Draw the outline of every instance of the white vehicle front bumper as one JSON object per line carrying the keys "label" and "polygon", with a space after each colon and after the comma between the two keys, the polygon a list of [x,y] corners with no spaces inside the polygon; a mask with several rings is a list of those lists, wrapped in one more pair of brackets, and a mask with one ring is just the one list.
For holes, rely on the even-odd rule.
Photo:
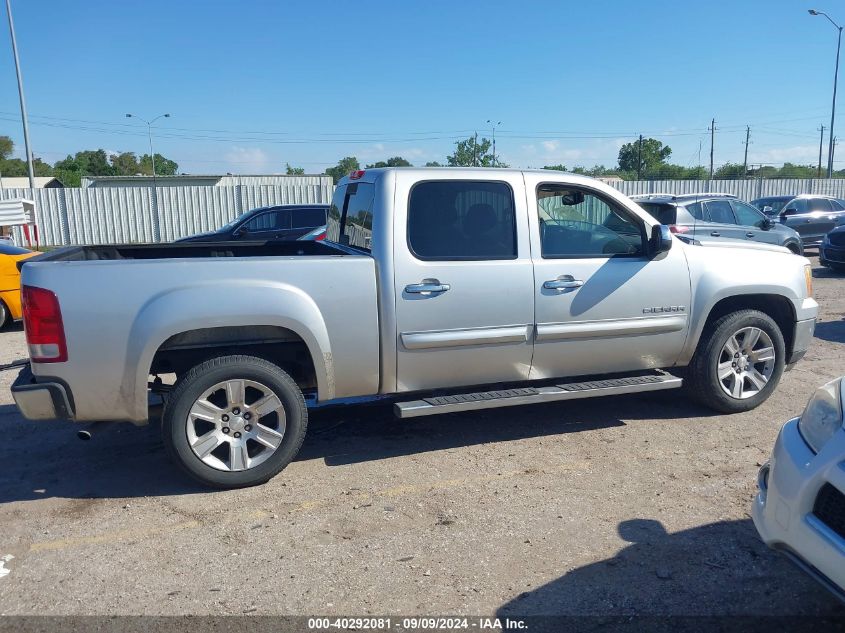
{"label": "white vehicle front bumper", "polygon": [[817,456],[811,451],[798,430],[798,417],[786,423],[780,431],[770,461],[761,468],[758,478],[759,489],[754,501],[753,519],[760,536],[768,546],[781,551],[845,602],[845,430],[841,430],[826,444]]}

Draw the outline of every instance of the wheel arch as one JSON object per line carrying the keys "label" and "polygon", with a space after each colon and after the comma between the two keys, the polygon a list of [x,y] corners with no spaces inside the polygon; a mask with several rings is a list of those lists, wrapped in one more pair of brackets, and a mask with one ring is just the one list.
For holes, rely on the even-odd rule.
{"label": "wheel arch", "polygon": [[234,281],[198,284],[153,296],[138,312],[131,327],[122,387],[125,397],[132,402],[132,419],[139,421],[147,421],[147,386],[150,372],[161,358],[162,352],[172,352],[175,348],[216,350],[218,354],[243,353],[264,357],[260,352],[261,342],[277,346],[301,346],[307,353],[320,400],[334,397],[334,371],[330,339],[321,313],[314,300],[300,289],[280,283]]}
{"label": "wheel arch", "polygon": [[752,294],[739,294],[726,296],[714,301],[706,312],[706,316],[694,324],[694,334],[689,338],[680,364],[687,364],[701,342],[701,336],[708,326],[727,314],[748,309],[757,310],[771,317],[781,330],[788,358],[792,352],[794,341],[794,325],[796,321],[796,314],[793,302],[789,297],[776,293],[756,293]]}

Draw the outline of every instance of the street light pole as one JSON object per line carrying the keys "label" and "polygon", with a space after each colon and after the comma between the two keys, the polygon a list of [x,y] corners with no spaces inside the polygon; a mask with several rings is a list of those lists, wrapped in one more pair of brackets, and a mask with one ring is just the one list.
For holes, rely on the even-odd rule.
{"label": "street light pole", "polygon": [[829,131],[829,142],[828,165],[827,175],[828,179],[832,178],[833,171],[834,131],[834,124],[838,77],[838,72],[841,43],[841,39],[843,27],[838,24],[828,15],[825,12],[809,9],[808,13],[813,16],[821,15],[827,18],[834,26],[838,32],[838,40],[835,69],[832,104],[831,121]]}
{"label": "street light pole", "polygon": [[24,139],[30,189],[35,189],[33,159],[29,137],[29,130],[23,85],[13,20],[10,0],[6,0],[6,4],[10,35],[16,71]]}
{"label": "street light pole", "polygon": [[170,114],[168,113],[160,115],[149,121],[130,113],[126,113],[126,118],[137,118],[145,123],[148,128],[148,134],[153,180],[153,187],[156,188],[156,181],[155,156],[153,148],[152,131],[151,133],[152,124],[160,118],[169,118]]}
{"label": "street light pole", "polygon": [[495,134],[496,126],[501,125],[501,121],[486,120],[488,124],[491,124],[492,130],[492,137],[493,159],[493,167],[497,167],[496,151],[496,147]]}

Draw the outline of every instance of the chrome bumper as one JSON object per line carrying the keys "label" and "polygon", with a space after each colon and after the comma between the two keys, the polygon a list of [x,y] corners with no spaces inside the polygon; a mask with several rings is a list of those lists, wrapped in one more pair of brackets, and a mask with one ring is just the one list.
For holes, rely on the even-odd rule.
{"label": "chrome bumper", "polygon": [[24,417],[30,420],[72,420],[74,415],[65,386],[57,382],[36,382],[29,366],[25,366],[11,387],[11,392],[16,404]]}

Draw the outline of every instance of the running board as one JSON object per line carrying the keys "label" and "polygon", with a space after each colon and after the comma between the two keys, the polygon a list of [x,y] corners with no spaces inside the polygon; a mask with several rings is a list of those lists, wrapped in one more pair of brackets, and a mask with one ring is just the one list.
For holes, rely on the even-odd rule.
{"label": "running board", "polygon": [[647,375],[572,383],[567,383],[551,386],[520,388],[432,397],[406,402],[394,403],[394,412],[397,417],[406,418],[445,413],[460,412],[480,409],[543,403],[555,401],[644,392],[679,388],[682,384],[682,379],[665,373],[653,373]]}

